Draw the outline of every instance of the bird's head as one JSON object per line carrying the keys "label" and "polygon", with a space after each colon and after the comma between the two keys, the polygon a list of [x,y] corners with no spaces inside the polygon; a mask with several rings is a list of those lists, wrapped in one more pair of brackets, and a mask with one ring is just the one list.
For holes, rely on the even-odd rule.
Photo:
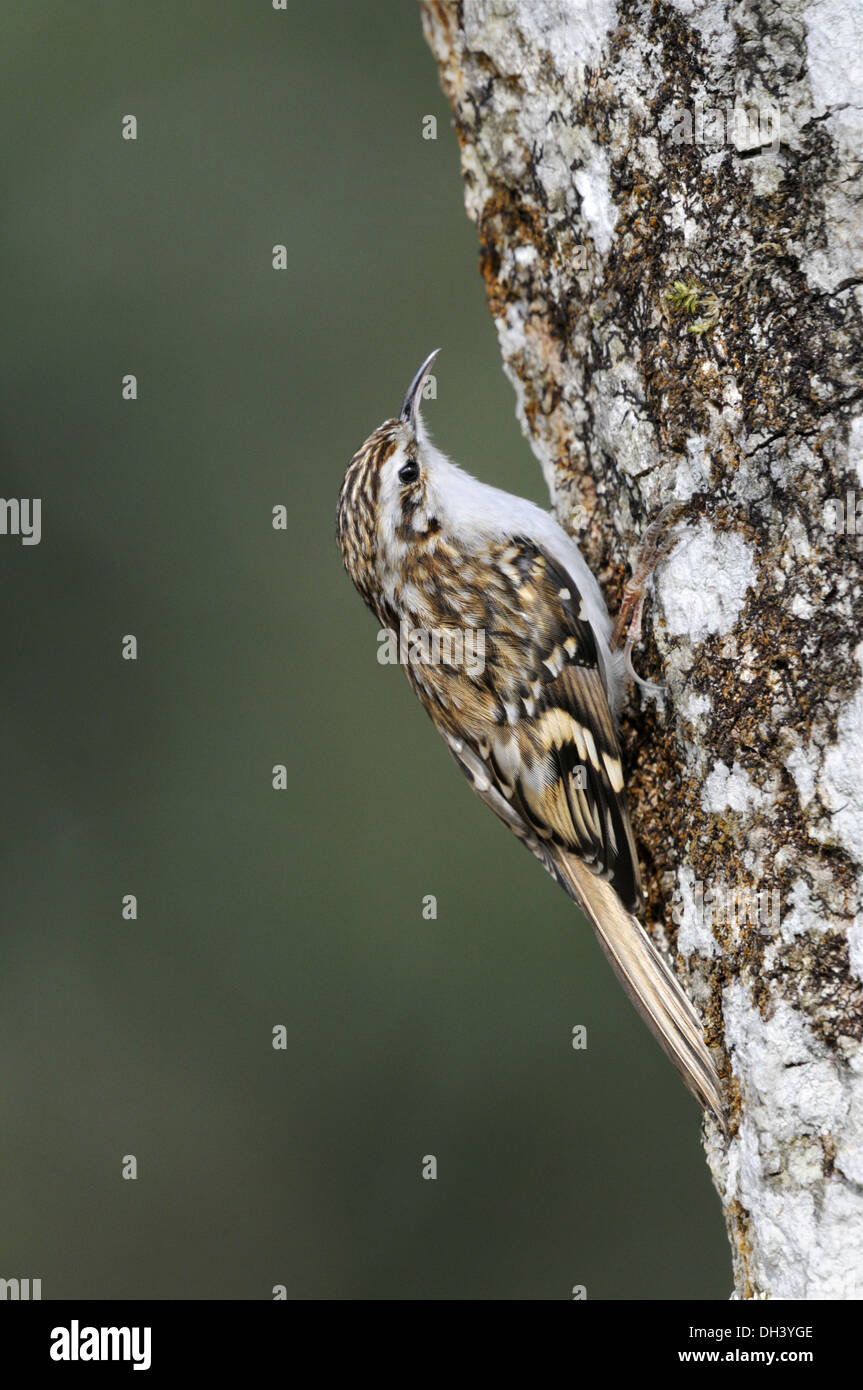
{"label": "bird's head", "polygon": [[389,574],[394,573],[412,548],[429,542],[440,530],[440,518],[435,514],[440,471],[453,468],[431,444],[425,432],[419,409],[423,388],[439,349],[428,356],[410,383],[399,416],[387,420],[370,435],[349,463],[339,497],[337,517],[337,538],[348,574],[367,603],[372,607]]}

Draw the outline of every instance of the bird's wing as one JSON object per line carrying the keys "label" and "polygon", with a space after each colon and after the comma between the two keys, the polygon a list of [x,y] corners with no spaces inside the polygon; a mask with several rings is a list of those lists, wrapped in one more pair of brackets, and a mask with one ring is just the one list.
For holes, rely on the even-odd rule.
{"label": "bird's wing", "polygon": [[464,669],[426,667],[408,673],[463,770],[499,816],[546,862],[558,852],[576,856],[609,881],[628,908],[638,905],[640,880],[634,841],[623,794],[624,782],[620,754],[593,630],[582,610],[582,599],[573,578],[532,541],[517,537],[484,558],[481,609],[472,613],[485,634],[485,669],[470,676]]}

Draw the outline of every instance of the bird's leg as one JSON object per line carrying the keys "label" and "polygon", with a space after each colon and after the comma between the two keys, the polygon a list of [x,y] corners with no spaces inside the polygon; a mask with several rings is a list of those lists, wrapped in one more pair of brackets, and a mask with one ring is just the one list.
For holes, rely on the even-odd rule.
{"label": "bird's leg", "polygon": [[649,582],[658,563],[670,549],[673,541],[673,526],[686,508],[681,504],[673,503],[663,508],[644,533],[632,577],[625,587],[613,632],[611,645],[613,653],[623,647],[626,672],[647,692],[654,695],[660,694],[664,687],[638,677],[632,665],[632,650],[641,639],[643,610]]}

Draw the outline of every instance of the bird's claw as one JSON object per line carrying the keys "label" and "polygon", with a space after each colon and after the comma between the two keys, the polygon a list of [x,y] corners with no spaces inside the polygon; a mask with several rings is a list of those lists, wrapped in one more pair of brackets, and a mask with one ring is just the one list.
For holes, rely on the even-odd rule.
{"label": "bird's claw", "polygon": [[633,668],[632,651],[641,639],[643,611],[648,584],[658,563],[671,548],[674,525],[686,509],[681,503],[672,503],[663,508],[644,534],[632,578],[626,586],[612,636],[612,650],[619,650],[622,643],[626,673],[651,697],[658,698],[664,693],[666,686],[642,679]]}

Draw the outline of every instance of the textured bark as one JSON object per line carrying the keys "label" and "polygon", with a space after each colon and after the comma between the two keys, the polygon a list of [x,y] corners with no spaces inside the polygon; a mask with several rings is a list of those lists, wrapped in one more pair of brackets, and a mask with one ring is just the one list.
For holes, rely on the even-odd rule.
{"label": "textured bark", "polygon": [[863,733],[861,551],[853,503],[842,531],[848,490],[863,492],[861,133],[863,110],[863,14],[859,0],[724,4],[718,0],[421,0],[424,28],[455,116],[468,212],[477,226],[489,303],[522,425],[545,475],[558,516],[579,541],[615,608],[641,532],[664,503],[688,503],[689,519],[659,570],[637,665],[668,688],[657,706],[633,697],[623,726],[632,813],[647,881],[650,926],[700,1010],[729,1098],[732,1138],[726,1147],[712,1125],[704,1145],[727,1218],[739,1297],[863,1297]]}

